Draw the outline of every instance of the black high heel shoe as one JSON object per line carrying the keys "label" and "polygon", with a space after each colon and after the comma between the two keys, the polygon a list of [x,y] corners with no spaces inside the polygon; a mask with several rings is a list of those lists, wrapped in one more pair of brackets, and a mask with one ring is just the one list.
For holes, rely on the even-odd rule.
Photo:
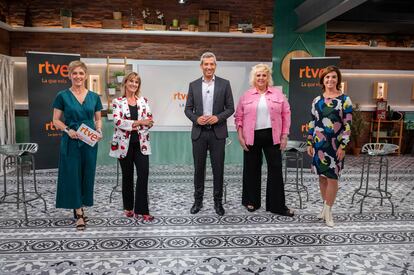
{"label": "black high heel shoe", "polygon": [[[84,231],[86,227],[86,222],[83,214],[77,214],[76,212],[76,229],[79,231]],[[78,224],[78,222],[81,218],[83,221],[83,223],[82,224]]]}
{"label": "black high heel shoe", "polygon": [[[84,210],[85,209],[81,208],[83,218],[85,223],[89,221],[88,217],[86,215],[85,217]],[[73,213],[74,219],[77,219],[77,216],[76,209],[73,209]]]}

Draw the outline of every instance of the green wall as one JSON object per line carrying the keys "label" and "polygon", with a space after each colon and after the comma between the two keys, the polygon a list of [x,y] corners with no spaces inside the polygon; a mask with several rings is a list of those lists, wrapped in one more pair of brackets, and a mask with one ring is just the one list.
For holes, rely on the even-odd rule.
{"label": "green wall", "polygon": [[288,96],[289,92],[289,84],[283,77],[281,71],[281,64],[285,55],[294,50],[304,50],[311,54],[314,57],[318,57],[325,56],[326,26],[325,24],[307,33],[295,33],[295,29],[297,28],[297,15],[293,10],[305,0],[275,0],[274,12],[273,13],[275,34],[273,38],[272,47],[273,77],[275,84],[283,86],[283,90]]}

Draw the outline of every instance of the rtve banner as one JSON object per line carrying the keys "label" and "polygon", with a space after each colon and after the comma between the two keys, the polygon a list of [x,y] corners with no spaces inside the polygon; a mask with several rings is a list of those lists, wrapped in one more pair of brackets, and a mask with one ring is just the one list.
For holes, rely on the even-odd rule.
{"label": "rtve banner", "polygon": [[47,168],[58,168],[59,148],[61,133],[53,125],[52,120],[53,112],[52,103],[57,93],[62,90],[71,86],[70,80],[68,78],[68,65],[71,61],[80,59],[80,55],[76,54],[44,53],[40,52],[26,52],[27,62],[28,90],[30,141],[39,145],[39,149],[35,156],[36,162],[36,168],[44,169]]}
{"label": "rtve banner", "polygon": [[[294,140],[305,141],[307,134],[307,124],[311,118],[311,106],[313,99],[317,96],[322,94],[322,89],[319,83],[320,75],[325,67],[332,65],[339,66],[340,57],[310,57],[308,58],[292,58],[290,62],[289,102],[291,107],[291,125],[289,139]],[[304,160],[304,167],[308,168],[310,165],[310,158],[306,157]]]}

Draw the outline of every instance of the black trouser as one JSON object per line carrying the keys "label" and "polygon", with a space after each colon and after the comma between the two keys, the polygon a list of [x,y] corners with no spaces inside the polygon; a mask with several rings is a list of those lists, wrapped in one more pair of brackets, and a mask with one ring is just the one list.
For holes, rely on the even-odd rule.
{"label": "black trouser", "polygon": [[206,170],[206,164],[207,150],[209,150],[213,175],[213,191],[214,201],[218,203],[222,203],[223,191],[223,179],[224,169],[225,147],[225,139],[217,139],[213,130],[214,129],[203,129],[198,139],[192,141],[193,149],[194,166],[195,170],[194,177],[194,198],[196,203],[202,203],[204,192],[204,186]]}
{"label": "black trouser", "polygon": [[282,162],[281,153],[279,144],[275,145],[273,143],[271,127],[267,129],[256,130],[254,134],[254,145],[248,147],[249,151],[244,151],[243,179],[242,204],[246,206],[251,205],[256,209],[261,207],[261,178],[262,156],[262,152],[264,152],[267,164],[268,171],[267,177],[266,200],[266,211],[277,213],[282,213],[286,211],[284,185],[283,181]]}
{"label": "black trouser", "polygon": [[[134,213],[144,215],[149,214],[148,205],[148,186],[149,164],[149,159],[148,155],[143,155],[140,150],[139,142],[135,143],[130,143],[126,157],[122,159],[119,159],[122,172],[122,194],[124,209],[126,210],[130,210],[134,209]],[[137,171],[137,179],[135,191],[135,205],[134,202],[134,188],[133,184],[134,180],[134,164]]]}

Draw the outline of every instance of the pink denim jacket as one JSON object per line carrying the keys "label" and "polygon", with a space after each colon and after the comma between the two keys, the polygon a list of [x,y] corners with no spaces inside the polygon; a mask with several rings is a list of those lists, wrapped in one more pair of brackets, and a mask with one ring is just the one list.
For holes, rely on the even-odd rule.
{"label": "pink denim jacket", "polygon": [[[284,94],[279,88],[273,87],[269,87],[265,95],[266,100],[270,115],[272,130],[273,144],[280,144],[282,136],[288,136],[291,122],[291,115],[290,106]],[[234,116],[237,131],[241,126],[246,145],[254,145],[254,135],[256,120],[256,113],[258,104],[260,99],[260,95],[254,87],[246,91],[240,99]]]}

